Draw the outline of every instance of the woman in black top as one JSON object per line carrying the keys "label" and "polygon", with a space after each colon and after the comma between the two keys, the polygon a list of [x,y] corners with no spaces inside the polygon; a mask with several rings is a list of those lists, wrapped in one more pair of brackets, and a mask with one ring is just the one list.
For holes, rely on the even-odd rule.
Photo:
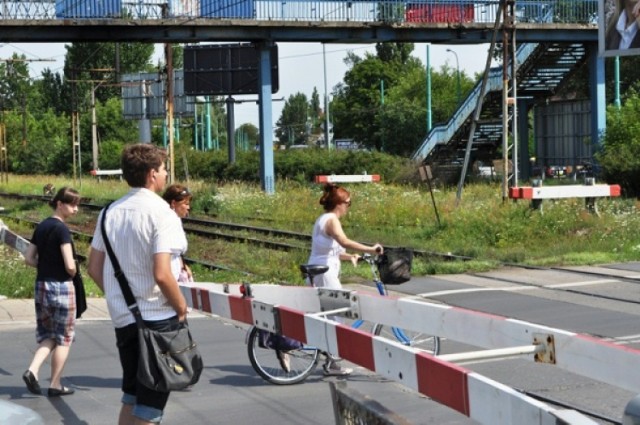
{"label": "woman in black top", "polygon": [[38,269],[35,285],[35,304],[37,324],[36,339],[39,344],[29,368],[24,372],[23,377],[29,391],[34,394],[42,394],[38,379],[39,368],[51,354],[51,381],[47,396],[56,396],[73,394],[74,390],[63,386],[61,382],[61,375],[68,356],[71,343],[74,339],[76,314],[75,290],[72,280],[77,272],[72,246],[71,232],[64,223],[66,219],[77,213],[80,196],[76,190],[64,187],[58,191],[49,204],[54,210],[53,215],[40,223],[36,228],[25,256],[25,263]]}

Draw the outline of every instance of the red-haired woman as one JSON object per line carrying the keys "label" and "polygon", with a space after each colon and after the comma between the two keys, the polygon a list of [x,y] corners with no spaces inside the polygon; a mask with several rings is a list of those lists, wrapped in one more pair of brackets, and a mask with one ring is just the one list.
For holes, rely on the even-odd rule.
{"label": "red-haired woman", "polygon": [[[342,286],[339,278],[341,261],[350,261],[356,265],[360,255],[347,253],[347,249],[354,251],[375,255],[383,253],[383,247],[377,243],[371,247],[349,239],[343,230],[340,219],[347,214],[351,205],[351,196],[347,190],[334,184],[325,184],[319,203],[324,207],[324,213],[315,221],[312,237],[312,250],[307,264],[318,264],[330,266],[327,272],[314,278],[314,286],[341,290]],[[346,375],[351,373],[351,369],[341,367],[336,358],[329,357],[329,361],[324,366],[324,375]]]}

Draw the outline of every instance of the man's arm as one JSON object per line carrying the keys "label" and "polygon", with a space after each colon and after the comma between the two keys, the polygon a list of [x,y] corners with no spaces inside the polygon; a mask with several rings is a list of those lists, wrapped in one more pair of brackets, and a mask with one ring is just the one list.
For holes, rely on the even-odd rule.
{"label": "man's arm", "polygon": [[154,278],[161,291],[175,311],[180,321],[184,321],[187,314],[187,303],[171,270],[171,253],[156,253],[153,258],[154,268]]}
{"label": "man's arm", "polygon": [[94,249],[96,248],[91,248],[89,257],[88,262],[88,272],[89,276],[93,279],[102,292],[104,293],[103,274],[105,258],[105,252]]}

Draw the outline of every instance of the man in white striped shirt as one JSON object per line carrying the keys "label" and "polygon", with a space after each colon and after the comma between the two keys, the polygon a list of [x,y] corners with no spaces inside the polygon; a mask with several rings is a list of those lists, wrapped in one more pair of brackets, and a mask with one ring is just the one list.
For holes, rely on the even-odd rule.
{"label": "man in white striped shirt", "polygon": [[[136,144],[125,147],[121,161],[123,176],[131,188],[127,194],[110,205],[105,221],[106,235],[128,281],[147,327],[160,330],[175,330],[186,319],[187,305],[181,293],[171,266],[171,255],[187,249],[180,219],[159,195],[166,183],[167,173],[165,166],[166,152],[152,144]],[[118,425],[160,424],[169,394],[152,390],[137,383],[138,348],[137,329],[134,317],[127,307],[118,282],[114,275],[114,269],[107,255],[100,227],[103,210],[98,220],[90,251],[88,272],[104,293],[115,330],[121,365],[123,370],[122,403]]]}

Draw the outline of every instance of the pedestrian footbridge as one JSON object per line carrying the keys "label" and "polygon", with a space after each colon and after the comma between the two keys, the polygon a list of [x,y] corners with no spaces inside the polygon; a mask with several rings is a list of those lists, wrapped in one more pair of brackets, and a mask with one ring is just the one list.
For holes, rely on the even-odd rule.
{"label": "pedestrian footbridge", "polygon": [[[515,57],[515,76],[519,115],[528,108],[549,98],[582,66],[587,65],[591,79],[592,143],[596,144],[604,128],[604,59],[597,56],[598,30],[598,3],[594,0],[478,0],[383,0],[377,1],[259,0],[0,0],[0,42],[129,42],[138,41],[154,43],[253,42],[260,51],[260,121],[266,128],[260,128],[263,189],[273,191],[271,80],[265,76],[270,68],[269,46],[278,42],[363,43],[390,42],[427,42],[436,44],[489,44],[493,38],[499,42],[508,31],[519,44]],[[502,90],[504,78],[501,68],[489,70],[484,92],[479,82],[449,121],[432,129],[412,156],[419,162],[444,161],[457,162],[469,137],[469,130],[477,103],[482,102],[481,112],[471,146],[478,158],[492,156],[502,137]],[[477,61],[486,62],[486,54],[479,50]],[[526,131],[526,125],[520,125],[520,131]],[[526,135],[520,135],[519,140],[527,140]]]}

